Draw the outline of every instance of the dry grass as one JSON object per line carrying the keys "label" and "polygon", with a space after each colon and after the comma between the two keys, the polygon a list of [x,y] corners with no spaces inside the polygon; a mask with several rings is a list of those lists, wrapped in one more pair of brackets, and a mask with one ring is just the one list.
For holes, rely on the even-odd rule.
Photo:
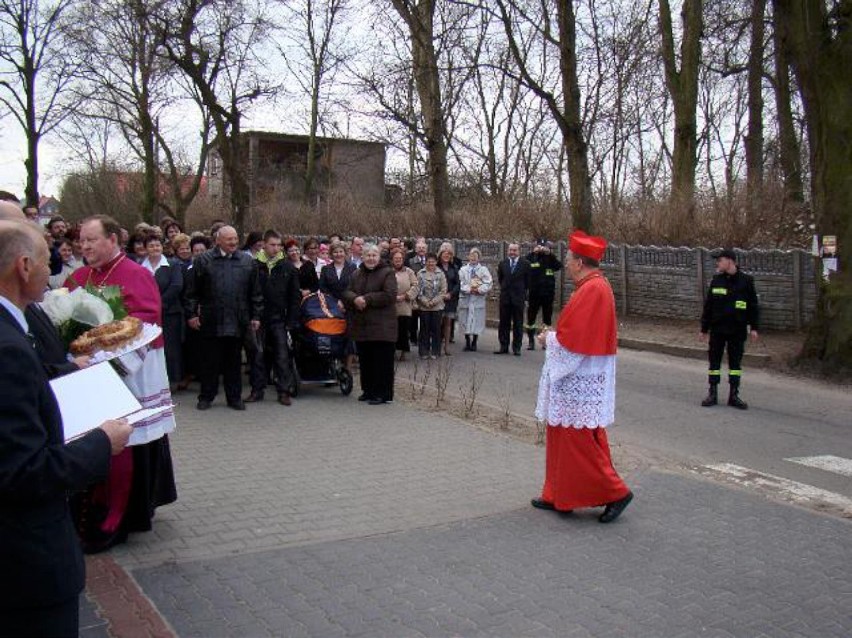
{"label": "dry grass", "polygon": [[[811,216],[805,207],[787,202],[780,187],[769,184],[750,216],[744,192],[725,198],[699,195],[693,208],[688,212],[666,200],[652,198],[623,200],[617,205],[599,203],[593,217],[596,232],[605,235],[613,242],[640,245],[680,245],[689,246],[788,247],[809,245]],[[287,234],[323,235],[335,232],[345,235],[438,237],[438,222],[427,196],[389,208],[368,207],[338,194],[316,208],[300,203],[276,202],[257,207],[250,216],[246,230],[276,228]],[[447,237],[505,240],[511,239],[530,240],[540,237],[565,238],[571,228],[568,209],[551,201],[531,199],[508,201],[467,197],[455,200],[446,216]]]}

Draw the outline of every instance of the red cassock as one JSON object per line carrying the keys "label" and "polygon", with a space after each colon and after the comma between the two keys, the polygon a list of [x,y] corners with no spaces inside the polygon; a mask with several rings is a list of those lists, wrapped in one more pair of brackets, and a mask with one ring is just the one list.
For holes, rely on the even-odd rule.
{"label": "red cassock", "polygon": [[548,335],[548,350],[539,393],[538,417],[547,421],[546,448],[546,472],[541,498],[563,512],[584,507],[601,506],[624,498],[630,491],[613,467],[606,429],[614,417],[615,358],[617,346],[617,327],[614,299],[610,285],[598,271],[579,281],[570,300],[560,314],[555,334]]}

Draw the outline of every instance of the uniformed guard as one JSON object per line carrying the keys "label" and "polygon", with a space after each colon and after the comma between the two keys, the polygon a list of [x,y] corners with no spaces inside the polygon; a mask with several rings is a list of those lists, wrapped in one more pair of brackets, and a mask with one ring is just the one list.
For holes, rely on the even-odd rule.
{"label": "uniformed guard", "polygon": [[721,363],[724,351],[727,346],[729,369],[729,394],[728,405],[744,410],[749,406],[739,397],[742,369],[741,364],[746,339],[749,334],[755,341],[758,337],[759,304],[753,277],[742,272],[737,265],[737,255],[731,250],[726,249],[715,253],[717,273],[712,279],[705,300],[701,321],[701,336],[705,341],[709,337],[709,392],[701,406],[708,407],[718,404],[718,387],[721,377]]}
{"label": "uniformed guard", "polygon": [[553,254],[550,242],[544,239],[539,239],[532,252],[528,254],[527,258],[531,266],[531,273],[528,297],[527,320],[525,327],[528,338],[528,350],[534,350],[536,333],[535,323],[537,314],[541,308],[543,325],[551,326],[553,306],[556,288],[556,274],[562,267],[561,261]]}

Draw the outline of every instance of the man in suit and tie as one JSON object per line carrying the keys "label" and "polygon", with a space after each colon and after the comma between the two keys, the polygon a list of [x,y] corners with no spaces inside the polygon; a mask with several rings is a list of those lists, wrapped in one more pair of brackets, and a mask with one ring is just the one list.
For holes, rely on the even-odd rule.
{"label": "man in suit and tie", "polygon": [[531,270],[530,263],[524,258],[520,257],[520,246],[516,243],[510,243],[507,249],[507,256],[498,266],[497,274],[500,287],[499,308],[499,322],[498,333],[500,348],[493,354],[508,354],[511,333],[512,351],[515,356],[520,356],[523,337],[523,318],[525,301],[529,284]]}
{"label": "man in suit and tie", "polygon": [[[125,420],[110,420],[75,441],[65,444],[59,409],[33,345],[24,311],[27,305],[41,299],[49,276],[49,250],[39,230],[28,222],[0,221],[0,566],[0,634],[20,636],[69,636],[78,634],[79,594],[85,583],[84,561],[68,506],[68,494],[107,477],[111,455],[123,450],[133,429]],[[0,209],[14,204],[0,202]]]}

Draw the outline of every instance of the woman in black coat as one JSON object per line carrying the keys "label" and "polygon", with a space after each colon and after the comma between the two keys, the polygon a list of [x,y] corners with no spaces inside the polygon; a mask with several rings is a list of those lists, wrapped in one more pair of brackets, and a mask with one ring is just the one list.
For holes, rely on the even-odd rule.
{"label": "woman in black coat", "polygon": [[172,391],[176,389],[177,383],[183,379],[182,350],[184,315],[182,299],[183,285],[183,270],[176,261],[170,260],[163,255],[163,246],[160,238],[152,235],[145,238],[145,245],[148,256],[140,264],[152,273],[159,289],[162,303],[162,324],[167,373]]}
{"label": "woman in black coat", "polygon": [[352,274],[356,269],[355,265],[350,262],[346,259],[346,250],[342,243],[336,242],[330,246],[330,255],[332,259],[332,263],[323,266],[320,273],[319,282],[319,289],[325,294],[330,295],[342,303],[343,295],[344,291],[348,288]]}

